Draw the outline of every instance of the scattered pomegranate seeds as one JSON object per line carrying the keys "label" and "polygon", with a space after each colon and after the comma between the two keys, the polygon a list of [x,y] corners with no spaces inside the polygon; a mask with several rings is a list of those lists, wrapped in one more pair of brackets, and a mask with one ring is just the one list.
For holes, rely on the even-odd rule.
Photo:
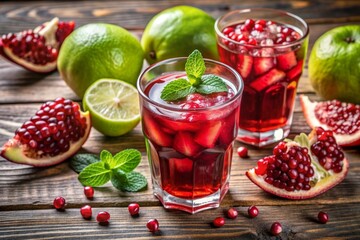
{"label": "scattered pomegranate seeds", "polygon": [[150,232],[154,232],[158,231],[159,227],[159,223],[157,219],[150,219],[147,223],[146,225]]}
{"label": "scattered pomegranate seeds", "polygon": [[139,214],[140,207],[138,203],[132,203],[128,205],[128,210],[131,216],[135,216]]}
{"label": "scattered pomegranate seeds", "polygon": [[274,222],[271,227],[270,231],[272,235],[276,236],[280,234],[282,231],[282,225],[278,222]]}
{"label": "scattered pomegranate seeds", "polygon": [[326,212],[320,211],[318,214],[318,219],[320,223],[326,224],[328,222],[329,218],[328,214]]}
{"label": "scattered pomegranate seeds", "polygon": [[237,153],[239,157],[244,158],[248,157],[248,149],[245,147],[240,147],[237,149]]}
{"label": "scattered pomegranate seeds", "polygon": [[86,219],[90,219],[92,216],[92,210],[91,206],[87,205],[83,206],[80,210],[80,212],[83,218]]}
{"label": "scattered pomegranate seeds", "polygon": [[96,219],[98,223],[103,224],[108,224],[109,218],[110,220],[110,215],[109,213],[105,211],[102,211],[98,213]]}
{"label": "scattered pomegranate seeds", "polygon": [[59,196],[55,198],[53,202],[53,206],[58,210],[64,210],[65,208],[66,201],[63,197]]}
{"label": "scattered pomegranate seeds", "polygon": [[84,187],[84,192],[85,196],[89,199],[92,199],[94,195],[94,189],[92,187],[88,186]]}
{"label": "scattered pomegranate seeds", "polygon": [[259,214],[259,211],[257,207],[255,206],[250,206],[248,209],[248,213],[249,217],[254,218]]}
{"label": "scattered pomegranate seeds", "polygon": [[228,208],[227,214],[228,218],[233,219],[237,218],[238,214],[238,211],[234,208],[230,208],[229,210]]}

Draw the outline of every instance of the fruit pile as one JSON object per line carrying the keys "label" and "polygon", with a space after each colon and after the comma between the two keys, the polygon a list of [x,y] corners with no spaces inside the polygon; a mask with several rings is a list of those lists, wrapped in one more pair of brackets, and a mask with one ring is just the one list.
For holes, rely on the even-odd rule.
{"label": "fruit pile", "polygon": [[349,164],[341,149],[337,144],[332,131],[326,131],[320,127],[313,130],[307,137],[305,134],[298,135],[293,141],[280,142],[273,150],[273,155],[265,157],[259,160],[256,167],[246,172],[247,177],[253,182],[265,191],[278,196],[290,199],[306,199],[314,197],[324,192],[338,184],[344,179],[348,171]]}

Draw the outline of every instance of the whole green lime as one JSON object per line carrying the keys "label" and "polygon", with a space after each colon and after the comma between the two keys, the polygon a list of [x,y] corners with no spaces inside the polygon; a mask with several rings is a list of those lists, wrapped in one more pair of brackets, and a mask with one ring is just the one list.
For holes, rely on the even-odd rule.
{"label": "whole green lime", "polygon": [[99,23],[94,23],[85,25],[77,29],[66,38],[61,47],[58,58],[58,69],[61,76],[67,84],[78,96],[82,98],[87,88],[95,81],[102,78],[107,78],[120,79],[133,85],[135,85],[138,76],[142,68],[144,56],[140,43],[133,35],[126,30],[116,25]]}
{"label": "whole green lime", "polygon": [[309,60],[309,76],[311,84],[317,93],[326,100],[337,99],[341,101],[360,104],[360,25],[349,25],[335,28],[322,35],[314,44]]}
{"label": "whole green lime", "polygon": [[187,56],[195,49],[199,50],[205,58],[218,59],[218,55],[215,30],[214,29],[215,19],[203,11],[197,8],[189,6],[177,6],[165,10],[155,15],[147,25],[145,29],[141,40],[141,44],[144,50],[146,60],[151,64],[158,61],[174,57]]}

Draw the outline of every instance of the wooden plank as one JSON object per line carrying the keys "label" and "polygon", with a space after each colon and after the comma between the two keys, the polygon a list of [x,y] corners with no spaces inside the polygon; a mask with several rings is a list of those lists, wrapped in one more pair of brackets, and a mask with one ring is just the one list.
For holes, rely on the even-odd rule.
{"label": "wooden plank", "polygon": [[[291,206],[258,206],[260,213],[257,218],[251,219],[247,218],[247,205],[238,207],[239,215],[237,219],[226,219],[226,224],[221,228],[212,228],[211,223],[214,218],[224,215],[223,211],[227,210],[229,206],[223,206],[215,210],[207,211],[192,215],[178,211],[168,211],[161,207],[148,207],[142,206],[139,217],[131,217],[125,207],[110,208],[105,206],[93,209],[93,217],[100,211],[108,211],[111,216],[109,225],[103,226],[97,224],[94,217],[90,220],[83,220],[77,208],[67,209],[63,212],[59,212],[53,209],[43,210],[2,211],[0,221],[0,239],[70,239],[112,239],[116,238],[137,239],[258,239],[275,239],[269,232],[270,227],[273,222],[278,221],[283,225],[283,231],[276,239],[360,239],[360,210],[356,204],[333,204],[331,205],[319,205]],[[150,218],[155,218],[159,221],[160,231],[154,234],[150,233],[145,225]],[[331,220],[326,224],[321,224],[316,221],[318,211],[327,211]]]}
{"label": "wooden plank", "polygon": [[244,0],[240,2],[236,0],[221,1],[217,0],[204,1],[200,0],[188,0],[182,1],[178,0],[166,1],[133,1],[129,0],[125,1],[104,1],[99,2],[89,1],[62,2],[56,1],[46,1],[46,5],[43,1],[32,2],[30,5],[28,1],[2,1],[0,11],[0,20],[3,26],[0,30],[0,35],[12,31],[20,31],[26,28],[32,28],[35,24],[39,24],[46,21],[55,16],[65,20],[75,20],[79,26],[83,25],[90,22],[106,22],[120,25],[129,29],[142,29],[151,18],[160,11],[167,8],[178,5],[191,5],[203,9],[216,18],[231,10],[240,9],[262,7],[279,9],[291,12],[298,15],[311,23],[336,22],[340,22],[359,21],[360,3],[356,0],[345,0],[329,1],[323,0],[314,2],[310,0],[296,1],[270,1],[262,0],[256,1],[248,0]]}

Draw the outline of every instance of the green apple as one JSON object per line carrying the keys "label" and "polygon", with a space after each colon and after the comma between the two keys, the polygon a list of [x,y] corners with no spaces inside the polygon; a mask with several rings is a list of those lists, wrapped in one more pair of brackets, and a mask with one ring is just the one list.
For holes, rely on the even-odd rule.
{"label": "green apple", "polygon": [[309,76],[311,84],[317,93],[326,100],[337,99],[341,101],[360,104],[360,25],[350,25],[346,26],[341,26],[330,30],[322,35],[314,44],[309,60]]}

